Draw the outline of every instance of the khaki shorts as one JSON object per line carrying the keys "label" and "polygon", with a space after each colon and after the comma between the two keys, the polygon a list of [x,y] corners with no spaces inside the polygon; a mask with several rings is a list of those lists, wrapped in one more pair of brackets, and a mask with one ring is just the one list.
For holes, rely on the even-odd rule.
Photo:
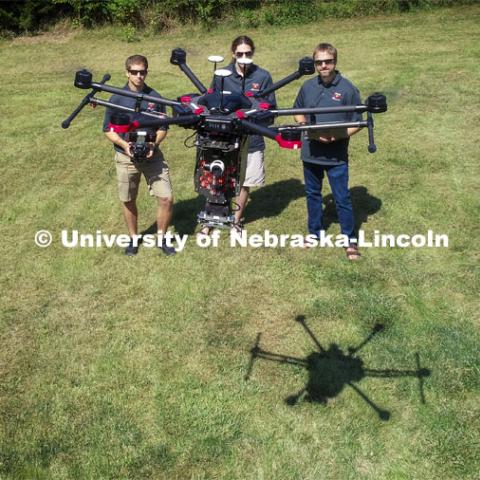
{"label": "khaki shorts", "polygon": [[248,153],[246,171],[245,175],[245,179],[242,185],[246,187],[263,186],[265,183],[264,150],[259,150],[254,152]]}
{"label": "khaki shorts", "polygon": [[168,164],[165,161],[162,152],[157,149],[152,158],[147,159],[140,163],[134,164],[126,154],[115,152],[115,160],[117,175],[119,199],[123,202],[127,202],[133,200],[137,197],[141,176],[143,174],[147,182],[150,195],[162,198],[172,198],[173,196]]}

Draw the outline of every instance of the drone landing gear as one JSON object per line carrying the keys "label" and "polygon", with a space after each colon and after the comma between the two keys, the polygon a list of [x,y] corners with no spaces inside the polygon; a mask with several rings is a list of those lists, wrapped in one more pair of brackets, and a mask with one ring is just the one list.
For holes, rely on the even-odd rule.
{"label": "drone landing gear", "polygon": [[207,200],[206,202],[205,209],[200,212],[197,216],[198,223],[202,224],[202,227],[219,228],[231,228],[235,223],[235,216],[231,212],[231,208],[229,204],[219,204],[213,203]]}

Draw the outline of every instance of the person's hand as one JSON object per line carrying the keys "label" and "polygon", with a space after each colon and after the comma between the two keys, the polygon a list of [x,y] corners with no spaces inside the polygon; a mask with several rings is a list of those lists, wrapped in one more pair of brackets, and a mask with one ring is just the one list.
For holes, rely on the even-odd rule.
{"label": "person's hand", "polygon": [[133,157],[133,152],[132,154],[131,148],[133,145],[133,143],[126,143],[124,147],[123,147],[125,154],[131,158]]}
{"label": "person's hand", "polygon": [[333,136],[319,136],[318,141],[322,143],[331,143],[336,141],[336,138]]}
{"label": "person's hand", "polygon": [[149,150],[146,156],[146,159],[149,159],[153,157],[155,148],[155,143],[153,142],[148,142],[147,145],[149,146]]}

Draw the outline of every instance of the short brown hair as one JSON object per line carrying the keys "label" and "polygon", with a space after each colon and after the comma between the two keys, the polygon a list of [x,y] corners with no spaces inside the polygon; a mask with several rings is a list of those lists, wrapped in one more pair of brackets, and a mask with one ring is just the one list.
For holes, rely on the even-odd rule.
{"label": "short brown hair", "polygon": [[148,70],[148,61],[146,57],[142,55],[132,55],[127,58],[125,64],[126,70],[129,70],[132,65],[137,64],[143,64],[146,70],[147,68]]}
{"label": "short brown hair", "polygon": [[314,59],[316,53],[322,51],[320,52],[325,52],[325,51],[332,55],[334,59],[334,62],[337,63],[337,49],[332,45],[328,43],[319,43],[316,47],[313,53],[313,57]]}

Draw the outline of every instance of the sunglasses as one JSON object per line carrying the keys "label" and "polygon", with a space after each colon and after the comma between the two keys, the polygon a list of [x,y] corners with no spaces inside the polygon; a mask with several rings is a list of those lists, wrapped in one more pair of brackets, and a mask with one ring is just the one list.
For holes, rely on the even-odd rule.
{"label": "sunglasses", "polygon": [[246,58],[251,58],[253,56],[253,52],[251,51],[247,51],[249,52],[236,52],[235,55],[236,58],[242,58],[244,56],[248,57]]}
{"label": "sunglasses", "polygon": [[128,71],[131,75],[136,76],[139,74],[142,76],[146,76],[146,75],[148,72],[148,70],[141,70],[129,69]]}
{"label": "sunglasses", "polygon": [[323,64],[324,62],[327,65],[331,65],[335,63],[335,60],[333,59],[326,59],[322,60],[315,60],[314,63],[317,66],[319,66]]}

